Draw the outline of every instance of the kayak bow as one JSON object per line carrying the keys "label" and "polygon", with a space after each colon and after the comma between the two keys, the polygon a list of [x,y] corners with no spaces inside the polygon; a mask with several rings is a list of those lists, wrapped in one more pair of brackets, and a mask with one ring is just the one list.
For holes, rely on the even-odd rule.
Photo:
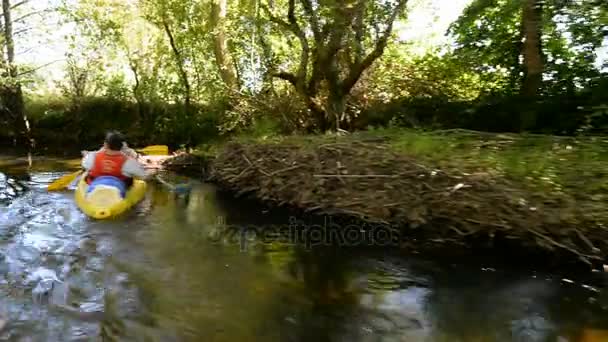
{"label": "kayak bow", "polygon": [[75,193],[75,202],[82,212],[88,216],[95,219],[111,219],[123,213],[137,204],[144,198],[147,186],[145,181],[137,179],[133,179],[133,184],[126,192],[124,198],[120,195],[120,190],[116,187],[100,185],[95,187],[91,192],[87,193],[89,185],[85,182],[86,176],[85,173],[78,183]]}

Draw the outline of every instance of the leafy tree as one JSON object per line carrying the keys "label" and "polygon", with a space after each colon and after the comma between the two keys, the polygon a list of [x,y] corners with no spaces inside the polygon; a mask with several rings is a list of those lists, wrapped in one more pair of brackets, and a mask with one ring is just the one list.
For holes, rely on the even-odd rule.
{"label": "leafy tree", "polygon": [[605,18],[607,5],[597,1],[525,0],[474,0],[459,19],[450,27],[450,33],[454,35],[457,41],[456,54],[471,63],[471,67],[483,74],[485,79],[501,82],[505,93],[533,96],[573,90],[587,85],[592,75],[596,75],[600,72],[594,66],[596,57],[595,52],[601,45],[607,25]]}
{"label": "leafy tree", "polygon": [[[437,112],[447,103],[480,100],[482,105],[497,95],[532,108],[538,100],[547,101],[557,95],[578,96],[599,86],[599,78],[605,77],[596,66],[596,53],[606,32],[606,6],[603,2],[550,0],[474,0],[450,30],[457,43],[454,50],[444,46],[420,56],[415,52],[426,45],[395,41],[393,26],[404,27],[406,10],[424,6],[430,11],[440,2],[395,0],[321,0],[81,0],[65,6],[64,14],[77,24],[79,37],[85,41],[84,48],[72,47],[72,54],[81,53],[84,61],[99,50],[98,65],[88,79],[97,94],[115,97],[120,101],[136,101],[139,124],[145,134],[159,127],[184,141],[191,138],[198,122],[209,113],[221,117],[221,127],[229,132],[273,121],[282,127],[322,131],[358,127],[354,122],[359,114],[392,101],[398,104],[411,104],[418,100],[435,107]],[[534,122],[533,113],[517,109],[517,113]],[[152,114],[155,105],[164,109]],[[294,93],[301,101],[292,101]]]}
{"label": "leafy tree", "polygon": [[[276,24],[280,34],[287,36],[293,36],[298,40],[300,52],[294,71],[277,71],[272,74],[291,83],[314,116],[316,127],[322,131],[340,128],[340,122],[344,120],[347,97],[365,70],[369,68],[383,53],[391,37],[394,21],[405,11],[406,0],[400,0],[392,2],[380,2],[368,0],[326,1],[315,3],[309,0],[290,0],[285,4],[277,3],[272,6],[270,4],[262,6],[270,21]],[[277,8],[287,9],[284,18],[277,14]]]}
{"label": "leafy tree", "polygon": [[535,97],[540,89],[542,82],[543,66],[542,45],[541,39],[542,31],[542,20],[543,0],[524,0],[522,3],[522,15],[521,28],[523,40],[521,51],[523,57],[524,75],[522,83],[521,92],[525,97]]}
{"label": "leafy tree", "polygon": [[396,44],[389,48],[382,58],[366,73],[357,86],[357,92],[362,92],[373,101],[382,102],[387,102],[401,98],[431,98],[439,100],[452,101],[473,100],[477,98],[484,87],[491,87],[491,84],[482,84],[479,75],[466,69],[461,60],[452,54],[439,55],[436,50],[429,50],[425,55],[412,57],[408,55],[407,47],[402,44]]}
{"label": "leafy tree", "polygon": [[575,96],[578,89],[587,88],[591,86],[595,78],[600,76],[600,71],[594,66],[596,58],[595,52],[603,42],[603,31],[607,26],[604,15],[607,5],[592,1],[530,0],[475,0],[452,26],[450,32],[455,35],[458,44],[456,54],[466,60],[470,61],[470,67],[481,73],[485,81],[504,84],[500,93],[508,95],[520,95],[520,100],[530,104],[529,109],[521,108],[519,121],[522,129],[528,129],[537,125],[537,111],[534,107],[534,103],[541,96],[564,95]]}
{"label": "leafy tree", "polygon": [[12,29],[15,22],[21,22],[27,18],[27,14],[15,19],[13,17],[14,12],[18,11],[27,1],[19,2],[15,4],[11,4],[10,0],[2,0],[2,34],[1,45],[3,53],[0,59],[0,99],[2,103],[0,110],[1,119],[13,127],[13,133],[16,141],[24,136],[27,140],[26,145],[32,148],[34,143],[31,137],[31,132],[29,122],[25,110],[22,86],[20,78],[21,75],[15,57],[15,36],[23,31],[16,32]]}
{"label": "leafy tree", "polygon": [[[82,35],[89,38],[89,49],[103,49],[106,53],[107,57],[119,59],[122,57],[124,63],[128,65],[133,77],[133,83],[131,88],[132,96],[137,102],[140,122],[150,120],[145,110],[146,94],[146,88],[154,88],[154,84],[148,84],[144,81],[155,83],[156,77],[149,77],[156,64],[152,51],[156,37],[154,30],[151,30],[147,22],[138,16],[138,9],[131,3],[111,0],[91,2],[91,1],[80,1],[77,5],[64,7],[64,14],[77,23]],[[116,76],[107,76],[111,78]]]}
{"label": "leafy tree", "polygon": [[214,50],[216,62],[222,79],[226,86],[231,90],[236,90],[238,87],[238,81],[234,66],[234,63],[230,52],[227,46],[227,39],[226,35],[227,23],[227,16],[228,0],[214,0],[211,5],[212,9],[210,19],[210,23],[214,31],[213,36]]}

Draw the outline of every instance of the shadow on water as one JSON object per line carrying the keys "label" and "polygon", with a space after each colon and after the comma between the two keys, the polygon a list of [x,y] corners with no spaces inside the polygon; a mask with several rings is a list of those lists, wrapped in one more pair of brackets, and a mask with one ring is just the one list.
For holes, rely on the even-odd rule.
{"label": "shadow on water", "polygon": [[100,339],[134,341],[377,341],[565,341],[582,342],[582,332],[601,334],[608,328],[607,301],[602,287],[592,287],[582,281],[537,272],[512,270],[399,255],[389,249],[362,249],[320,245],[312,247],[271,238],[260,233],[264,227],[289,226],[293,223],[289,214],[267,210],[248,201],[236,200],[207,184],[195,183],[189,197],[179,196],[156,184],[151,184],[146,198],[135,210],[113,221],[93,221],[78,212],[70,192],[48,194],[44,187],[58,174],[39,170],[26,172],[0,167],[3,174],[23,184],[25,189],[0,208],[0,340],[87,341]]}

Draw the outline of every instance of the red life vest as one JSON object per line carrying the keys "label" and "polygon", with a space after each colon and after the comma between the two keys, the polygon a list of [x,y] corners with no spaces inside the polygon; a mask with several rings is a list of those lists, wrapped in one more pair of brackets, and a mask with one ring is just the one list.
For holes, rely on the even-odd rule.
{"label": "red life vest", "polygon": [[128,158],[122,153],[112,154],[108,154],[102,151],[96,153],[93,167],[89,170],[87,180],[88,184],[95,178],[101,176],[112,176],[124,181],[129,178],[122,174],[122,168],[124,164]]}

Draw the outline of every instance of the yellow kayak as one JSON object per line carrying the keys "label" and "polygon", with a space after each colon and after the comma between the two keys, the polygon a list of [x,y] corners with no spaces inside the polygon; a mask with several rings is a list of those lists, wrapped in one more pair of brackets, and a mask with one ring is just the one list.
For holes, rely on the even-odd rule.
{"label": "yellow kayak", "polygon": [[122,197],[118,188],[107,186],[97,186],[91,192],[87,194],[88,185],[85,180],[87,175],[85,172],[78,183],[75,193],[75,201],[78,207],[88,216],[95,219],[107,219],[115,217],[123,213],[138,203],[144,198],[146,190],[146,182],[138,179],[134,179],[133,184],[126,192],[125,197]]}

